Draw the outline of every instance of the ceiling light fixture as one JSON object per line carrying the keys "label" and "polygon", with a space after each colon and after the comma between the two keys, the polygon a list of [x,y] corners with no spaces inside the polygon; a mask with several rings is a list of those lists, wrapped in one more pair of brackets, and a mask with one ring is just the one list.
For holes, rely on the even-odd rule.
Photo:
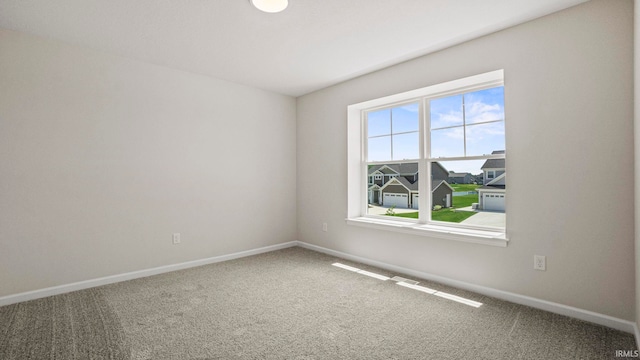
{"label": "ceiling light fixture", "polygon": [[288,5],[288,0],[249,0],[253,6],[262,11],[269,13],[275,13],[280,12],[286,9]]}

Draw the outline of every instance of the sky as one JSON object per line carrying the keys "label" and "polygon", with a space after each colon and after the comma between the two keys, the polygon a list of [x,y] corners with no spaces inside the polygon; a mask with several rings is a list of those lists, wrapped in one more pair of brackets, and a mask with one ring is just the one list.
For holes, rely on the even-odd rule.
{"label": "sky", "polygon": [[[430,144],[431,157],[440,159],[444,166],[445,158],[483,155],[490,154],[495,150],[504,150],[504,87],[493,88],[457,95],[433,99],[429,100]],[[367,117],[368,123],[368,161],[410,160],[419,158],[419,103],[413,103],[397,107],[369,112]],[[457,172],[481,173],[480,168],[485,160],[465,161],[446,161],[446,169]]]}

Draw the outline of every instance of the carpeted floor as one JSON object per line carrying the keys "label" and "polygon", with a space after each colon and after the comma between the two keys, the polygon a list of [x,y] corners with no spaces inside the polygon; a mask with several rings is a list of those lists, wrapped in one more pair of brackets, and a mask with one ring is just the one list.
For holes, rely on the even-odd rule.
{"label": "carpeted floor", "polygon": [[379,275],[390,277],[399,275],[300,248],[289,249],[12,305],[0,308],[0,359],[555,359],[616,359],[616,350],[636,350],[635,340],[632,335],[585,322],[421,280],[417,286],[371,277]]}

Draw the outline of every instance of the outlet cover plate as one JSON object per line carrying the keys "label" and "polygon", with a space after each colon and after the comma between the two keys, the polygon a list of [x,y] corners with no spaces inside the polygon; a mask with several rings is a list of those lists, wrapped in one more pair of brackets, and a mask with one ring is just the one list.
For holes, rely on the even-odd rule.
{"label": "outlet cover plate", "polygon": [[536,255],[534,255],[534,268],[535,270],[546,271],[546,256]]}

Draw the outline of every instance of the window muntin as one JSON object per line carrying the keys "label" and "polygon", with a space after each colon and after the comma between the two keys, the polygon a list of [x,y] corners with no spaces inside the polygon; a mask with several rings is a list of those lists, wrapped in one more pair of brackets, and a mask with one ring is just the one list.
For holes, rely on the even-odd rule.
{"label": "window muntin", "polygon": [[[448,178],[447,183],[451,188],[449,193],[444,191],[432,192],[432,205],[432,212],[425,217],[432,222],[454,223],[465,226],[483,226],[505,228],[505,202],[484,202],[484,198],[490,191],[495,198],[495,193],[506,193],[506,178],[498,182],[496,169],[487,172],[487,180],[482,179],[487,165],[504,167],[505,132],[504,115],[504,86],[493,87],[430,99],[425,99],[425,106],[429,108],[429,117],[424,121],[429,124],[430,132],[429,141],[425,144],[430,156],[426,159],[429,164],[437,163],[451,173],[468,175],[461,178],[453,176]],[[431,175],[431,188],[440,179]],[[446,202],[442,199],[442,194],[451,197]],[[489,158],[496,158],[489,163]]]}
{"label": "window muntin", "polygon": [[[423,169],[409,176],[400,172],[394,178],[388,175],[383,177],[385,183],[376,188],[369,188],[366,215],[401,217],[405,220],[423,223],[446,223],[450,225],[468,227],[485,227],[468,219],[482,211],[482,197],[497,197],[493,189],[479,190],[496,177],[483,180],[482,166],[489,158],[505,159],[504,86],[495,86],[436,97],[425,96],[416,102],[363,112],[366,136],[365,159],[368,169],[390,166],[395,168],[411,166]],[[505,228],[504,206],[500,207],[492,200],[497,220],[489,223],[489,227]],[[467,174],[459,184],[446,175],[450,172]],[[424,151],[420,151],[420,133],[427,133],[423,145]],[[501,192],[504,200],[505,185],[495,191]],[[430,194],[421,200],[419,195],[421,191]],[[428,177],[418,175],[422,172],[429,173]],[[424,168],[418,165],[424,161]],[[417,178],[425,178],[420,183]],[[421,132],[420,121],[423,125]]]}
{"label": "window muntin", "polygon": [[432,158],[460,157],[488,155],[497,150],[505,150],[504,111],[504,86],[496,87],[428,100],[430,128],[430,153]]}
{"label": "window muntin", "polygon": [[400,106],[390,108],[368,111],[366,115],[367,129],[367,158],[369,162],[414,159],[419,158],[419,118],[418,113],[419,107],[419,103],[411,103]]}

